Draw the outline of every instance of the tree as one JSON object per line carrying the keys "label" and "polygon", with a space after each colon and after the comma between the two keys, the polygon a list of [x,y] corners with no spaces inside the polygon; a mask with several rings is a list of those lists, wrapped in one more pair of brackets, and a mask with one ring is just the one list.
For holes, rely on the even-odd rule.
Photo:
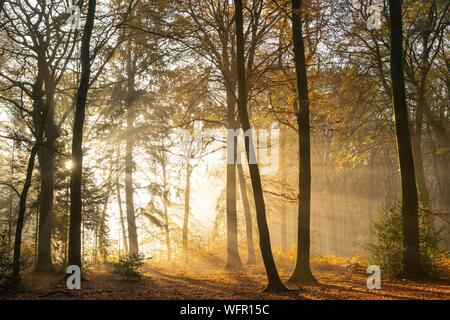
{"label": "tree", "polygon": [[[24,223],[28,192],[31,186],[35,160],[39,149],[42,142],[45,129],[43,124],[38,130],[39,130],[36,136],[37,138],[31,150],[28,162],[25,181],[20,196],[20,201],[15,236],[14,248],[13,267],[12,276],[15,281],[20,281],[20,262],[21,254],[22,234]],[[44,95],[42,88],[44,82],[42,74],[38,73],[35,84],[33,88],[33,95],[36,101],[40,101],[40,105],[37,109],[42,111],[43,120],[47,118],[47,110],[42,98]]]}
{"label": "tree", "polygon": [[389,0],[389,17],[391,34],[390,39],[391,50],[390,57],[393,105],[398,153],[402,188],[402,208],[403,230],[403,242],[404,248],[402,277],[411,278],[421,277],[425,275],[421,262],[419,240],[418,203],[418,198],[416,184],[416,179],[410,134],[403,64],[403,40],[402,1]]}
{"label": "tree", "polygon": [[133,155],[134,135],[133,131],[135,119],[135,108],[134,103],[136,99],[135,81],[136,69],[136,58],[132,54],[132,36],[130,33],[129,35],[126,58],[127,87],[126,102],[126,118],[127,128],[125,160],[125,183],[126,209],[128,233],[130,255],[137,255],[139,251],[134,203],[133,188],[133,174],[134,166]]}
{"label": "tree", "polygon": [[70,201],[71,199],[70,214],[69,244],[68,261],[68,265],[75,265],[81,267],[81,231],[82,209],[81,186],[82,188],[83,154],[82,146],[83,144],[83,130],[88,90],[90,86],[90,79],[92,58],[90,54],[90,43],[94,25],[96,5],[96,0],[88,0],[88,11],[85,25],[83,31],[80,56],[81,68],[81,75],[76,97],[76,106],[74,120],[72,146],[72,157],[73,165],[71,174],[70,189]]}
{"label": "tree", "polygon": [[305,49],[303,37],[301,0],[292,0],[292,32],[293,36],[295,68],[297,76],[297,86],[299,105],[297,117],[297,122],[299,133],[299,164],[298,227],[297,254],[296,265],[294,271],[289,280],[290,283],[297,284],[313,284],[317,282],[310,269],[310,221],[311,199],[311,170],[310,139],[309,106],[308,85],[307,70],[305,55]]}
{"label": "tree", "polygon": [[427,183],[425,172],[425,164],[422,146],[424,136],[423,132],[426,125],[424,117],[426,112],[430,110],[427,94],[429,84],[430,72],[440,50],[444,43],[445,31],[448,26],[448,22],[445,17],[448,15],[450,4],[435,0],[431,0],[429,4],[426,1],[424,4],[416,5],[417,8],[411,7],[420,13],[424,12],[425,17],[410,22],[411,26],[408,31],[409,35],[405,40],[405,47],[408,48],[405,52],[405,71],[407,79],[411,83],[412,89],[417,93],[412,97],[415,102],[414,126],[410,127],[412,138],[413,155],[418,189],[420,201],[425,209],[431,212],[432,208],[432,201]]}
{"label": "tree", "polygon": [[[57,141],[60,135],[60,127],[64,121],[65,115],[58,125],[56,121],[56,102],[57,88],[66,72],[67,67],[75,47],[76,32],[62,32],[64,14],[57,17],[50,24],[52,14],[57,12],[62,4],[62,0],[49,2],[40,2],[34,5],[25,1],[8,3],[8,9],[5,13],[5,23],[3,27],[11,43],[9,53],[18,62],[17,64],[24,76],[32,78],[34,73],[41,73],[44,84],[43,92],[45,97],[44,101],[47,109],[45,123],[40,111],[35,110],[22,113],[32,117],[33,133],[36,141],[40,126],[44,126],[43,142],[38,151],[37,157],[39,161],[40,179],[39,212],[39,233],[36,271],[48,271],[53,269],[51,253],[51,245],[53,226],[53,203],[55,183],[55,159],[57,151]],[[11,72],[7,70],[2,77],[10,81],[12,85],[21,89],[29,99],[33,101],[33,96],[28,88],[29,81],[13,79],[6,74]],[[33,107],[40,106],[40,103],[33,103]],[[27,61],[31,58],[33,63]]]}
{"label": "tree", "polygon": [[[265,290],[269,292],[287,291],[286,287],[282,283],[277,270],[273,256],[270,240],[270,235],[267,222],[264,199],[259,168],[258,163],[251,163],[249,159],[255,159],[254,155],[255,151],[252,139],[248,138],[245,142],[245,147],[253,190],[257,216],[257,220],[260,237],[260,247],[262,256],[268,279],[268,285]],[[246,132],[250,129],[250,125],[247,108],[247,96],[244,48],[243,21],[243,7],[242,0],[234,0],[235,8],[237,56],[238,92],[238,111],[242,129]]]}
{"label": "tree", "polygon": [[190,207],[191,180],[191,176],[193,169],[189,159],[187,159],[186,164],[186,169],[184,197],[184,208],[183,227],[182,236],[183,252],[185,261],[188,262],[188,229],[189,225]]}
{"label": "tree", "polygon": [[[117,197],[119,212],[119,218],[120,222],[122,239],[123,243],[124,251],[125,255],[129,255],[128,239],[126,231],[122,203],[121,192],[120,181],[119,176],[121,172],[120,168],[118,168],[117,171],[115,185],[116,185]],[[120,162],[120,143],[118,143],[117,146],[116,161],[118,165]]]}
{"label": "tree", "polygon": [[243,167],[240,162],[237,166],[239,178],[240,186],[240,190],[244,211],[246,225],[247,245],[247,264],[251,265],[252,264],[256,264],[256,259],[253,238],[253,224],[248,196],[247,189]]}

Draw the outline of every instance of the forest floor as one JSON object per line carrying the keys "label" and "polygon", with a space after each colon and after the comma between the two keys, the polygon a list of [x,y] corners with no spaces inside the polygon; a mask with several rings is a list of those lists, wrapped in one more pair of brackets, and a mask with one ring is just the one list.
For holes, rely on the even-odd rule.
{"label": "forest floor", "polygon": [[[190,300],[205,299],[218,299],[222,300],[233,299],[310,299],[319,300],[328,299],[337,300],[356,299],[373,300],[396,299],[440,299],[450,300],[450,281],[436,281],[416,282],[394,279],[382,279],[381,290],[369,290],[366,285],[367,275],[361,272],[357,273],[347,271],[344,267],[313,265],[313,271],[321,284],[314,286],[307,286],[300,288],[294,288],[290,293],[276,294],[262,293],[265,283],[265,276],[261,267],[246,267],[238,271],[229,271],[222,267],[200,266],[196,268],[182,267],[176,264],[161,266],[146,266],[141,279],[132,281],[106,270],[100,270],[92,271],[87,274],[81,290],[67,290],[61,274],[24,273],[21,289],[0,294],[0,299],[100,299],[142,299],[173,300],[186,299]],[[282,274],[284,281],[287,276]]]}

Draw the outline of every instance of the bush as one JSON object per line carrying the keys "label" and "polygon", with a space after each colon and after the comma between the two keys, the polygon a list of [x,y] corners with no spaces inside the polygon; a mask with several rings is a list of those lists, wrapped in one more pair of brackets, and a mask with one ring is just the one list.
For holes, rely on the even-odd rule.
{"label": "bush", "polygon": [[118,274],[123,276],[128,279],[129,278],[140,278],[141,274],[141,269],[144,264],[146,259],[143,255],[129,255],[125,256],[120,256],[118,261],[112,264],[113,266],[113,271]]}
{"label": "bush", "polygon": [[8,253],[7,247],[7,243],[6,236],[4,235],[0,235],[0,280],[8,278],[12,269],[12,256],[9,251]]}
{"label": "bush", "polygon": [[[369,260],[370,264],[374,264],[380,266],[383,274],[387,276],[396,276],[401,273],[403,266],[403,239],[402,224],[401,207],[399,204],[387,202],[383,207],[381,216],[374,226],[374,231],[379,243],[375,245],[370,245],[369,248],[370,255]],[[448,252],[438,249],[438,234],[432,224],[426,221],[429,214],[420,209],[419,214],[420,249],[422,264],[425,270],[430,277],[444,277],[448,271],[446,264],[448,257]]]}

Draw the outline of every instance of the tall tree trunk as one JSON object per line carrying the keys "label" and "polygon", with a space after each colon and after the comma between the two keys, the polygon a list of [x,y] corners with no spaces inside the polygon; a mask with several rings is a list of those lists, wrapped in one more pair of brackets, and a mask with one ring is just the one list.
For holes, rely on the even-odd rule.
{"label": "tall tree trunk", "polygon": [[57,145],[56,142],[59,136],[59,129],[55,123],[55,105],[54,98],[56,90],[54,80],[50,75],[49,69],[44,58],[45,54],[38,54],[38,67],[43,76],[45,87],[46,119],[41,119],[34,117],[35,127],[39,126],[38,122],[44,123],[45,140],[43,142],[43,147],[39,149],[37,156],[38,156],[40,167],[40,176],[41,180],[39,202],[39,230],[38,251],[36,271],[52,271],[53,267],[51,253],[51,245],[53,226],[53,209],[54,187],[54,171],[55,157]]}
{"label": "tall tree trunk", "polygon": [[38,156],[40,168],[40,185],[41,183],[39,201],[39,231],[38,248],[37,263],[35,267],[36,271],[45,272],[53,270],[53,267],[51,253],[51,244],[53,224],[53,212],[52,214],[54,191],[54,165],[55,155],[54,148],[56,148],[56,139],[48,137],[45,143],[45,147],[41,148],[38,153]]}
{"label": "tall tree trunk", "polygon": [[26,207],[26,203],[29,189],[31,185],[32,180],[32,176],[34,168],[35,159],[40,145],[40,141],[38,139],[35,143],[31,151],[28,163],[26,177],[22,191],[20,197],[19,210],[16,229],[14,246],[13,269],[12,276],[15,281],[18,281],[20,276],[20,259],[21,253],[22,233],[24,224]]}
{"label": "tall tree trunk", "polygon": [[[285,134],[285,129],[284,131],[282,126],[280,131],[281,135],[281,146],[280,155],[281,159],[280,163],[281,175],[281,194],[284,196],[286,192],[287,179],[286,146],[287,141],[286,140],[287,136]],[[287,208],[286,203],[282,197],[281,201],[280,212],[280,222],[281,244],[282,252],[286,252],[288,250],[287,237]]]}
{"label": "tall tree trunk", "polygon": [[247,192],[247,188],[242,164],[237,164],[239,178],[241,195],[243,204],[246,224],[247,244],[247,264],[251,265],[252,264],[256,264],[256,259],[253,238],[253,225],[250,206]]}
{"label": "tall tree trunk", "polygon": [[133,155],[134,135],[133,131],[135,118],[134,106],[135,84],[134,68],[131,53],[131,40],[129,40],[128,44],[127,63],[127,115],[126,113],[127,120],[127,129],[128,133],[126,139],[125,170],[125,184],[126,208],[128,229],[129,245],[130,255],[136,255],[139,253],[137,232],[133,191],[133,176],[134,164]]}
{"label": "tall tree trunk", "polygon": [[237,208],[236,195],[237,188],[236,181],[236,166],[237,144],[237,139],[234,134],[234,130],[237,128],[235,114],[235,98],[232,89],[234,86],[234,81],[233,84],[228,84],[227,93],[227,149],[232,145],[234,150],[227,150],[227,165],[226,172],[227,176],[226,183],[226,199],[227,233],[227,268],[239,268],[243,266],[239,255],[238,246]]}
{"label": "tall tree trunk", "polygon": [[309,101],[307,71],[303,36],[301,0],[292,0],[292,26],[294,49],[294,57],[297,80],[297,87],[299,102],[299,108],[297,116],[297,122],[299,133],[299,174],[298,217],[298,229],[297,250],[296,265],[294,271],[289,280],[291,284],[313,284],[317,282],[310,269],[310,215],[311,193],[311,173],[310,144]]}
{"label": "tall tree trunk", "polygon": [[110,196],[114,185],[113,178],[113,165],[114,151],[114,147],[112,147],[110,152],[110,157],[109,168],[108,172],[106,196],[98,228],[97,238],[97,242],[99,250],[102,263],[107,263],[108,259],[107,244],[108,233],[107,235],[107,221],[108,215],[107,213]]}
{"label": "tall tree trunk", "polygon": [[[8,225],[7,253],[10,254],[12,242],[13,226],[13,191],[10,187],[9,204]],[[15,141],[13,140],[12,154],[11,157],[11,167],[10,171],[11,177],[11,181],[13,181],[14,177],[14,165],[15,145]]]}
{"label": "tall tree trunk", "polygon": [[116,180],[117,196],[119,210],[120,218],[120,222],[122,234],[122,238],[123,242],[125,255],[129,255],[129,251],[127,237],[124,219],[123,209],[122,206],[122,202],[120,186],[119,179],[117,178]]}
{"label": "tall tree trunk", "polygon": [[68,179],[66,183],[66,204],[64,220],[64,266],[67,266],[68,258],[68,245],[69,233],[70,213],[70,179]]}
{"label": "tall tree trunk", "polygon": [[162,165],[163,173],[163,199],[164,221],[164,226],[166,243],[167,251],[167,255],[168,261],[171,261],[172,259],[171,242],[170,237],[169,218],[168,214],[169,198],[168,200],[169,194],[168,188],[167,173],[167,161],[163,161]]}
{"label": "tall tree trunk", "polygon": [[83,131],[88,90],[90,85],[91,64],[90,49],[90,44],[94,24],[96,4],[96,0],[89,0],[88,4],[89,6],[88,10],[82,38],[80,58],[81,64],[81,76],[76,98],[76,106],[74,118],[72,149],[72,157],[73,165],[71,175],[70,189],[71,207],[69,237],[69,244],[68,265],[78,265],[81,269],[81,236],[82,204],[81,192],[82,180],[83,156],[82,145],[83,147]]}
{"label": "tall tree trunk", "polygon": [[420,200],[424,208],[431,211],[431,201],[428,189],[426,182],[424,167],[424,163],[422,153],[422,148],[421,146],[422,142],[423,120],[423,105],[425,102],[425,98],[424,93],[422,88],[419,96],[416,114],[414,135],[412,135],[413,139],[412,143],[413,149],[413,156],[416,173],[417,182],[417,186],[420,194]]}
{"label": "tall tree trunk", "polygon": [[436,3],[432,2],[430,7],[427,22],[422,33],[422,51],[419,69],[420,78],[417,85],[418,93],[415,120],[415,124],[412,144],[413,148],[413,155],[416,173],[417,185],[420,195],[420,200],[424,208],[430,211],[432,210],[431,201],[428,188],[426,183],[426,179],[424,169],[424,164],[422,152],[422,141],[424,109],[428,108],[426,98],[426,88],[429,70],[430,70],[430,37],[433,27],[433,17]]}
{"label": "tall tree trunk", "polygon": [[[436,192],[438,201],[436,203],[437,211],[449,213],[450,211],[450,160],[449,153],[445,151],[443,152],[438,152],[438,147],[440,147],[445,150],[445,146],[438,146],[432,136],[431,128],[427,126],[427,135],[429,136],[433,167],[434,174],[436,181]],[[440,239],[439,243],[442,248],[447,250],[450,249],[450,227],[448,223],[440,217],[435,220],[435,229],[442,230],[440,233]]]}
{"label": "tall tree trunk", "polygon": [[403,244],[404,248],[403,259],[403,268],[402,277],[409,278],[414,278],[425,275],[421,262],[419,240],[418,201],[414,163],[411,142],[407,108],[403,64],[403,41],[402,10],[402,1],[398,0],[389,0],[389,14],[391,33],[390,41],[391,47],[391,60],[390,58],[392,85],[393,105],[395,117],[395,123],[398,153],[402,186],[402,208],[403,230]]}
{"label": "tall tree trunk", "polygon": [[25,181],[20,195],[19,208],[16,229],[14,246],[13,267],[12,276],[15,281],[20,281],[20,261],[21,251],[22,235],[24,224],[28,192],[32,182],[32,177],[35,163],[35,159],[42,143],[45,129],[45,121],[47,118],[47,113],[46,106],[43,101],[43,81],[42,72],[39,71],[33,87],[33,97],[34,105],[33,109],[34,111],[33,118],[42,120],[36,127],[36,140],[31,150],[28,162]]}
{"label": "tall tree trunk", "polygon": [[[277,270],[273,256],[270,240],[270,235],[267,222],[264,198],[259,168],[258,163],[251,163],[249,159],[256,159],[254,146],[251,138],[245,140],[246,155],[249,162],[249,170],[252,184],[257,216],[257,220],[260,237],[260,247],[262,256],[268,279],[268,285],[265,290],[270,292],[281,291],[287,291],[286,287],[282,283]],[[247,97],[244,44],[245,45],[243,30],[243,7],[242,0],[235,0],[236,24],[237,54],[238,86],[238,108],[241,125],[244,131],[250,130],[250,125],[247,107]]]}
{"label": "tall tree trunk", "polygon": [[191,182],[190,180],[192,172],[192,167],[189,162],[189,159],[186,165],[186,177],[184,197],[184,214],[183,225],[182,238],[183,252],[184,258],[187,263],[188,260],[188,231],[190,211],[190,194]]}

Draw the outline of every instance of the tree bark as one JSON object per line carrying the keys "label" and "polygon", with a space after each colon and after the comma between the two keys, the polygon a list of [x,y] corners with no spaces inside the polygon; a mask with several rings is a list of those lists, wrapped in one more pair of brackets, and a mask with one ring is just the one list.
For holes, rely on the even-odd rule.
{"label": "tree bark", "polygon": [[414,164],[416,172],[417,186],[419,190],[420,196],[420,200],[422,204],[424,209],[428,210],[432,209],[430,196],[426,182],[424,167],[424,163],[422,153],[422,146],[423,118],[423,109],[425,102],[425,83],[422,83],[423,88],[419,89],[419,95],[416,114],[415,123],[415,129],[413,135],[412,134],[413,139],[412,143]]}
{"label": "tree bark", "polygon": [[[280,154],[281,160],[280,158],[281,180],[281,193],[283,196],[286,192],[287,178],[286,143],[286,137],[283,133],[286,131],[282,129],[280,130],[281,136],[281,142],[280,140],[281,146]],[[286,203],[283,198],[280,208],[280,223],[281,245],[282,251],[285,252],[288,250],[287,237],[287,208]]]}
{"label": "tree bark", "polygon": [[39,148],[40,142],[36,141],[31,151],[28,163],[26,177],[20,198],[19,210],[16,229],[14,247],[13,267],[12,278],[16,281],[18,281],[20,277],[20,259],[21,253],[22,233],[24,224],[26,207],[26,203],[29,189],[31,185],[34,166],[36,155]]}
{"label": "tree bark", "polygon": [[297,250],[296,265],[294,271],[289,280],[291,284],[315,284],[317,282],[310,269],[310,214],[311,192],[311,173],[310,144],[309,101],[307,72],[303,34],[301,11],[302,0],[292,0],[292,26],[294,50],[294,58],[297,77],[297,87],[299,102],[299,108],[297,116],[297,122],[299,133],[299,174],[298,217],[298,229]]}
{"label": "tree bark", "polygon": [[28,192],[32,182],[32,178],[35,162],[35,160],[43,139],[45,128],[45,121],[47,118],[47,111],[43,99],[43,80],[42,73],[38,72],[33,88],[33,92],[34,112],[33,117],[34,119],[41,118],[42,122],[36,128],[36,140],[31,150],[28,162],[25,180],[21,194],[20,194],[19,209],[17,221],[14,246],[13,265],[13,269],[12,274],[13,280],[18,281],[20,280],[20,261],[21,251],[22,235],[24,224]]}
{"label": "tree bark", "polygon": [[122,238],[123,242],[125,255],[129,255],[129,251],[127,237],[124,219],[124,217],[122,205],[121,193],[119,180],[117,177],[116,181],[117,193],[117,197],[119,209],[120,218],[120,222],[122,234]]}
{"label": "tree bark", "polygon": [[251,265],[252,264],[256,264],[256,259],[253,238],[253,224],[251,214],[250,206],[247,192],[247,188],[242,164],[237,164],[240,186],[241,195],[243,204],[246,224],[247,244],[247,254],[248,252],[247,264]]}
{"label": "tree bark", "polygon": [[188,262],[188,231],[190,211],[190,194],[191,182],[190,180],[192,171],[192,167],[188,161],[186,164],[186,177],[184,197],[184,213],[183,226],[182,237],[183,253],[185,261]]}
{"label": "tree bark", "polygon": [[172,261],[171,241],[170,236],[169,219],[168,214],[169,198],[168,200],[169,193],[168,189],[167,172],[167,162],[164,160],[162,164],[163,176],[163,199],[164,221],[165,238],[166,242],[167,254],[168,261]]}
{"label": "tree bark", "polygon": [[135,118],[134,106],[135,84],[134,69],[131,54],[131,40],[129,40],[127,59],[127,129],[128,133],[126,139],[125,170],[125,182],[126,208],[128,229],[129,245],[130,255],[136,255],[139,253],[137,232],[133,191],[133,176],[134,164],[133,155],[134,135],[133,131]]}
{"label": "tree bark", "polygon": [[[248,162],[253,190],[255,204],[256,208],[258,228],[260,235],[260,247],[262,256],[268,279],[268,285],[265,290],[271,292],[287,291],[287,288],[282,283],[277,270],[273,256],[270,240],[270,235],[267,222],[264,198],[259,168],[258,164]],[[247,93],[246,82],[245,59],[245,52],[244,48],[245,44],[243,32],[243,7],[242,0],[235,0],[235,10],[237,49],[238,90],[238,108],[241,125],[244,131],[250,130],[250,125],[247,107]],[[251,139],[246,139],[245,144],[247,159],[254,159],[255,151],[253,143]]]}
{"label": "tree bark", "polygon": [[112,182],[113,178],[113,165],[114,151],[114,147],[112,147],[110,153],[110,160],[108,174],[106,196],[98,228],[97,239],[98,246],[102,263],[108,263],[108,255],[106,242],[108,237],[107,230],[108,230],[107,225],[108,214],[107,213],[110,196],[113,188],[114,183]]}
{"label": "tree bark", "polygon": [[[11,187],[10,189],[9,204],[8,225],[7,253],[9,254],[11,250],[12,243],[13,225],[13,190]],[[11,167],[10,171],[11,177],[11,182],[14,178],[14,168],[15,156],[14,158],[15,152],[15,141],[13,140],[12,154],[11,157]]]}
{"label": "tree bark", "polygon": [[390,58],[392,85],[393,105],[395,117],[395,122],[397,145],[399,156],[399,160],[402,189],[402,208],[403,230],[403,244],[404,248],[403,259],[403,270],[401,276],[405,278],[417,278],[425,275],[421,262],[419,240],[418,199],[416,185],[416,179],[410,134],[408,112],[407,108],[403,64],[403,46],[402,5],[402,1],[396,0],[389,0],[389,15],[391,34],[390,40],[391,48],[391,60]]}
{"label": "tree bark", "polygon": [[38,155],[40,171],[40,185],[41,183],[39,201],[39,229],[38,248],[37,261],[35,271],[46,272],[53,270],[53,266],[51,254],[51,243],[53,224],[53,214],[52,210],[53,206],[54,186],[54,163],[55,155],[54,148],[56,148],[56,139],[48,137],[44,148],[40,148]]}
{"label": "tree bark", "polygon": [[[235,98],[232,91],[232,88],[227,88],[227,148],[230,148],[231,140],[232,139],[233,150],[227,152],[227,167],[226,171],[227,175],[226,186],[226,196],[227,230],[227,268],[239,268],[243,266],[239,255],[238,246],[237,208],[236,193],[237,189],[236,180],[236,165],[237,143],[237,139],[234,134],[234,130],[236,129],[235,106]],[[234,159],[228,159],[230,152],[233,158]],[[232,86],[230,83],[228,86]]]}
{"label": "tree bark", "polygon": [[81,65],[81,76],[76,98],[76,106],[74,118],[72,149],[72,157],[73,165],[71,174],[70,191],[71,204],[70,213],[69,247],[68,262],[69,265],[78,265],[81,269],[81,232],[82,210],[81,188],[82,184],[83,153],[82,149],[83,143],[83,129],[84,125],[87,96],[90,84],[91,67],[90,46],[95,16],[96,0],[89,0],[88,5],[89,5],[85,24],[83,32],[80,57]]}
{"label": "tree bark", "polygon": [[33,119],[35,127],[44,126],[43,146],[38,151],[38,156],[40,167],[40,180],[39,213],[39,229],[38,252],[37,258],[36,271],[42,271],[47,272],[53,270],[51,251],[51,243],[53,227],[53,209],[54,187],[54,170],[56,149],[57,147],[56,141],[60,135],[59,129],[55,123],[55,103],[54,99],[56,90],[54,78],[51,75],[48,64],[45,57],[45,47],[39,47],[35,50],[38,52],[37,58],[39,71],[42,75],[45,86],[45,107],[46,113],[45,120],[35,116]]}

